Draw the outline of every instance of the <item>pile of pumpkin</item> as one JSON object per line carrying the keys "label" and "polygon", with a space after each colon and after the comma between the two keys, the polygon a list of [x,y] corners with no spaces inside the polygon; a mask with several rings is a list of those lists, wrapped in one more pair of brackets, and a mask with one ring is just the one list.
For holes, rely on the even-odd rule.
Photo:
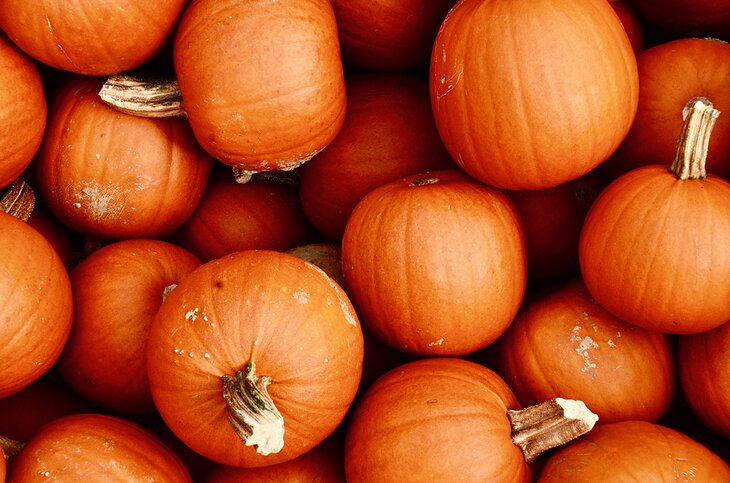
{"label": "pile of pumpkin", "polygon": [[51,481],[490,481],[730,481],[730,58],[728,1],[464,0],[198,0],[116,1],[2,0],[0,12],[0,374],[0,482]]}

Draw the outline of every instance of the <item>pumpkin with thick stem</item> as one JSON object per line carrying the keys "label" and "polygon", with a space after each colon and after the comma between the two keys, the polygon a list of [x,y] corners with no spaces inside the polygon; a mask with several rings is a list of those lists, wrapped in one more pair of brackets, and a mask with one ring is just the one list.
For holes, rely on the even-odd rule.
{"label": "pumpkin with thick stem", "polygon": [[697,98],[687,103],[685,126],[681,134],[674,163],[668,171],[666,166],[654,165],[638,168],[618,178],[605,189],[591,207],[582,229],[579,248],[581,270],[586,286],[599,304],[622,320],[647,329],[670,333],[699,333],[727,323],[730,306],[730,182],[705,172],[705,159],[712,126],[719,113],[707,99]]}
{"label": "pumpkin with thick stem", "polygon": [[319,268],[292,255],[269,251],[242,251],[208,262],[184,278],[163,303],[153,323],[147,347],[147,362],[150,385],[155,404],[166,423],[183,442],[198,453],[222,464],[247,467],[262,466],[288,461],[311,449],[332,432],[344,417],[358,387],[362,370],[363,338],[356,314],[343,290]]}

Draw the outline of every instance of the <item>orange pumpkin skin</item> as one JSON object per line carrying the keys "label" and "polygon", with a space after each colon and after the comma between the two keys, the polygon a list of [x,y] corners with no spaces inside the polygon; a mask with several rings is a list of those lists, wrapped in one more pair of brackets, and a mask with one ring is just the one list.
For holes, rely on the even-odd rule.
{"label": "orange pumpkin skin", "polygon": [[643,421],[627,421],[597,426],[590,432],[551,453],[536,482],[579,482],[672,481],[722,482],[730,480],[730,468],[721,458],[701,444],[674,429]]}
{"label": "orange pumpkin skin", "polygon": [[630,1],[622,0],[609,0],[610,4],[618,16],[625,30],[633,50],[637,54],[643,50],[643,39],[641,22],[638,13],[633,5]]}
{"label": "orange pumpkin skin", "polygon": [[44,63],[59,69],[89,75],[109,75],[132,69],[142,64],[158,51],[174,27],[185,4],[186,0],[159,0],[153,3],[140,0],[124,0],[112,2],[84,2],[73,4],[57,0],[4,0],[0,6],[0,26],[17,45],[30,55]]}
{"label": "orange pumpkin skin", "polygon": [[[639,102],[636,117],[626,137],[616,151],[601,167],[612,179],[640,166],[673,159],[682,125],[682,111],[689,99],[701,96],[708,98],[718,110],[724,113],[730,112],[730,91],[727,87],[730,76],[730,44],[712,39],[687,38],[666,42],[646,49],[637,58],[640,83]],[[719,115],[714,125],[707,155],[706,167],[707,171],[730,179],[730,116]]]}
{"label": "orange pumpkin skin", "polygon": [[697,334],[680,336],[678,346],[678,362],[680,382],[686,399],[694,412],[704,425],[726,438],[730,438],[730,381],[727,376],[730,372],[730,321],[714,329]]}
{"label": "orange pumpkin skin", "polygon": [[67,271],[71,270],[76,262],[75,244],[74,233],[65,226],[42,205],[38,202],[41,200],[36,199],[35,205],[27,224],[38,231],[49,241],[56,251],[61,259]]}
{"label": "orange pumpkin skin", "polygon": [[481,181],[505,189],[536,189],[552,187],[576,178],[600,164],[614,151],[630,127],[638,102],[638,79],[635,56],[619,18],[606,0],[573,1],[491,0],[462,0],[450,11],[442,25],[433,48],[430,71],[431,100],[437,127],[450,154],[465,171]]}
{"label": "orange pumpkin skin", "polygon": [[456,0],[376,0],[333,0],[332,4],[339,28],[343,59],[353,65],[374,70],[404,70],[418,65],[428,60],[433,42],[440,24],[447,12],[454,4]]}
{"label": "orange pumpkin skin", "polygon": [[52,246],[40,233],[13,216],[0,212],[0,269],[0,298],[3,302],[0,308],[0,388],[0,397],[11,395],[35,381],[53,365],[60,354],[69,334],[72,318],[72,301],[71,288],[67,272]]}
{"label": "orange pumpkin skin", "polygon": [[730,311],[730,258],[726,249],[730,244],[730,183],[711,174],[705,179],[682,181],[665,167],[654,165],[635,169],[612,182],[599,196],[590,209],[583,226],[579,247],[581,271],[588,290],[599,304],[622,320],[641,327],[667,333],[696,333],[711,329],[727,322]]}
{"label": "orange pumpkin skin", "polygon": [[159,240],[126,240],[104,246],[84,259],[70,274],[74,301],[74,319],[69,339],[57,364],[58,371],[69,386],[86,399],[121,413],[141,413],[155,411],[149,387],[145,359],[146,342],[152,322],[163,301],[165,288],[177,283],[201,263],[198,259],[180,247]]}
{"label": "orange pumpkin skin", "polygon": [[273,3],[266,0],[203,0],[191,3],[181,20],[174,42],[174,65],[189,121],[200,144],[219,161],[249,171],[268,171],[293,168],[306,161],[332,141],[344,122],[346,94],[335,19],[330,3],[325,0],[301,0]]}
{"label": "orange pumpkin skin", "polygon": [[690,36],[722,36],[730,34],[730,3],[726,0],[634,0],[635,7],[642,15],[652,23],[671,31]]}
{"label": "orange pumpkin skin", "polygon": [[506,415],[507,409],[519,409],[519,404],[504,381],[494,372],[478,364],[454,358],[423,359],[405,364],[390,371],[373,384],[356,407],[347,429],[345,445],[345,466],[347,481],[351,483],[381,481],[498,482],[530,482],[530,471],[519,448],[512,443],[510,423]]}
{"label": "orange pumpkin skin", "polygon": [[153,434],[139,425],[120,418],[98,414],[79,414],[58,419],[48,424],[37,433],[14,459],[8,480],[21,483],[37,481],[41,478],[51,478],[57,481],[122,481],[191,482],[189,472],[177,456]]}
{"label": "orange pumpkin skin", "polygon": [[52,105],[47,134],[34,164],[39,191],[51,211],[66,225],[79,232],[107,239],[138,238],[156,238],[168,235],[183,223],[195,209],[204,192],[212,160],[198,145],[184,120],[171,118],[161,119],[142,118],[121,113],[104,105],[97,95],[103,80],[96,78],[73,77],[60,89]]}
{"label": "orange pumpkin skin", "polygon": [[347,77],[348,110],[343,127],[332,143],[301,168],[301,185],[300,194],[304,210],[317,229],[329,240],[339,241],[342,237],[347,220],[358,201],[376,187],[404,176],[454,166],[439,137],[430,108],[427,83],[413,76],[360,74]]}
{"label": "orange pumpkin skin", "polygon": [[665,413],[672,400],[675,384],[673,353],[667,335],[634,327],[616,318],[597,305],[580,280],[574,280],[525,304],[507,331],[489,351],[493,351],[495,369],[509,385],[522,405],[529,406],[558,397],[581,400],[599,416],[599,424],[628,420],[643,420],[655,422]]}
{"label": "orange pumpkin skin", "polygon": [[252,180],[244,184],[237,184],[229,169],[215,170],[209,181],[202,199],[192,214],[174,235],[175,240],[204,261],[208,261],[238,251],[251,249],[286,250],[307,242],[313,238],[314,230],[305,215],[295,186],[275,181],[261,180]]}
{"label": "orange pumpkin skin", "polygon": [[[320,269],[294,256],[271,251],[242,251],[205,263],[185,278],[164,302],[154,321],[148,343],[148,373],[154,401],[165,422],[184,443],[197,452],[221,464],[247,467],[264,466],[291,460],[311,449],[333,432],[345,415],[358,387],[362,368],[363,347],[362,334],[355,312],[343,291]],[[229,424],[221,377],[234,375],[250,361],[255,363],[257,375],[273,378],[268,390],[284,420],[284,445],[282,451],[263,456],[252,446],[245,446]]]}
{"label": "orange pumpkin skin", "polygon": [[464,355],[485,347],[505,331],[521,304],[526,284],[526,257],[524,236],[516,208],[504,193],[476,182],[459,170],[447,170],[412,176],[383,185],[370,193],[357,205],[346,226],[342,245],[343,271],[348,294],[352,297],[365,326],[384,342],[404,352],[416,355]]}
{"label": "orange pumpkin skin", "polygon": [[30,163],[41,142],[45,128],[47,113],[47,107],[41,78],[34,63],[17,49],[4,35],[0,34],[0,188],[5,187],[15,180]]}

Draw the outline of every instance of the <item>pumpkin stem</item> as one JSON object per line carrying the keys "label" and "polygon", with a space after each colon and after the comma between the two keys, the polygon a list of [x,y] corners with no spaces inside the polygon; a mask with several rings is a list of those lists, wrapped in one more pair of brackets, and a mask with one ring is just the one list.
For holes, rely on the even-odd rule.
{"label": "pumpkin stem", "polygon": [[173,78],[149,77],[119,74],[109,76],[99,92],[100,99],[109,106],[121,112],[141,117],[169,117],[180,116],[187,117],[184,107],[177,79]]}
{"label": "pumpkin stem", "polygon": [[0,210],[13,216],[23,221],[27,221],[31,215],[35,205],[35,195],[33,190],[26,182],[17,177],[11,184],[0,191]]}
{"label": "pumpkin stem", "polygon": [[168,285],[164,288],[162,296],[163,303],[165,301],[170,294],[178,285],[174,283],[169,285]]}
{"label": "pumpkin stem", "polygon": [[223,395],[229,410],[229,416],[228,420],[234,430],[247,446],[255,445],[258,453],[264,455],[279,452],[284,446],[284,420],[267,391],[267,386],[272,382],[270,377],[260,377],[256,375],[255,364],[251,361],[246,364],[244,371],[238,371],[234,377],[223,376]]}
{"label": "pumpkin stem", "polygon": [[4,455],[4,458],[8,461],[18,454],[22,450],[26,443],[19,442],[11,439],[4,436],[0,435],[0,454]]}
{"label": "pumpkin stem", "polygon": [[533,461],[538,455],[551,448],[562,445],[590,431],[598,420],[598,416],[589,410],[582,401],[557,398],[520,410],[508,410],[507,414],[512,426],[512,439],[514,444],[520,447],[527,462]]}
{"label": "pumpkin stem", "polygon": [[711,131],[720,113],[709,100],[703,97],[697,97],[690,100],[683,110],[684,124],[678,141],[678,145],[674,161],[669,170],[682,180],[693,179],[706,179],[706,161]]}

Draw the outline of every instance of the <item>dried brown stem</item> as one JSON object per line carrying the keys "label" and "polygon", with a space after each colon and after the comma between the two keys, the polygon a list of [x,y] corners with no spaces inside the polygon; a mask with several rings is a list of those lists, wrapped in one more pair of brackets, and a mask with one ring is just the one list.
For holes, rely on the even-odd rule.
{"label": "dried brown stem", "polygon": [[9,185],[0,191],[0,210],[1,210],[23,221],[27,221],[30,217],[33,211],[35,204],[35,194],[31,187],[23,179],[18,178]]}
{"label": "dried brown stem", "polygon": [[145,77],[119,74],[110,76],[100,90],[99,95],[104,103],[121,112],[141,117],[162,117],[187,116],[183,106],[183,102],[177,80],[173,78]]}
{"label": "dried brown stem", "polygon": [[703,97],[699,97],[689,100],[683,111],[684,124],[679,139],[674,161],[669,170],[682,180],[693,179],[704,179],[706,175],[706,161],[712,129],[720,113],[709,100]]}

